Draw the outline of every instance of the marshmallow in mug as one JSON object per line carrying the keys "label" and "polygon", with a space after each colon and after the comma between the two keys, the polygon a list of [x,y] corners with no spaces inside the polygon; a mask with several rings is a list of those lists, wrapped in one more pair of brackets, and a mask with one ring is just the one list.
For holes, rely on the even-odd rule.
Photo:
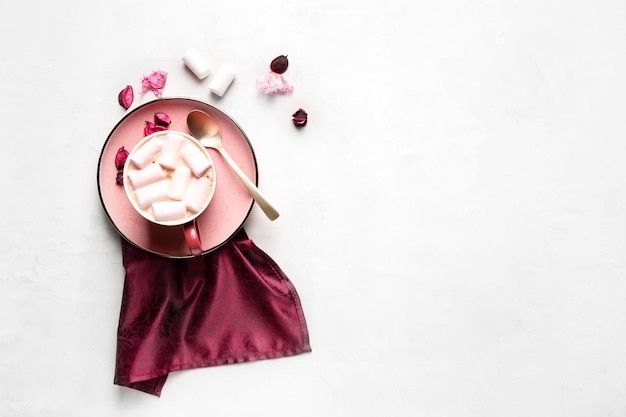
{"label": "marshmallow in mug", "polygon": [[174,171],[172,175],[172,181],[168,193],[168,198],[175,200],[184,200],[187,193],[188,187],[192,177],[192,172],[188,167],[184,165],[179,165]]}
{"label": "marshmallow in mug", "polygon": [[188,198],[185,199],[186,203],[186,208],[193,212],[199,211],[202,207],[204,203],[202,196],[210,192],[214,182],[206,177],[201,177],[199,178],[193,178],[190,182],[189,187]]}
{"label": "marshmallow in mug", "polygon": [[153,203],[166,200],[170,184],[170,180],[166,179],[145,186],[141,188],[135,189],[134,194],[135,199],[140,209],[147,210],[151,207]]}
{"label": "marshmallow in mug", "polygon": [[180,149],[185,141],[185,139],[183,136],[176,134],[169,133],[164,136],[164,143],[158,161],[159,165],[166,169],[174,170],[177,167]]}
{"label": "marshmallow in mug", "polygon": [[150,163],[148,166],[142,169],[129,172],[128,177],[134,189],[139,189],[145,186],[161,180],[165,179],[166,174],[162,167],[158,164],[154,164]]}
{"label": "marshmallow in mug", "polygon": [[[127,172],[128,184],[137,205],[145,217],[159,223],[183,221],[187,218],[192,217],[202,210],[211,195],[214,185],[214,175],[212,163],[205,153],[195,143],[176,133],[169,132],[165,134],[156,135],[131,153],[129,160],[130,165]],[[197,183],[203,184],[200,188]]]}
{"label": "marshmallow in mug", "polygon": [[211,165],[210,161],[206,158],[204,154],[199,151],[198,147],[190,143],[186,143],[180,150],[180,155],[191,171],[196,177],[201,177]]}
{"label": "marshmallow in mug", "polygon": [[129,156],[130,161],[140,169],[144,168],[156,158],[163,148],[164,144],[162,140],[158,138],[155,138],[144,144],[141,148],[134,152]]}
{"label": "marshmallow in mug", "polygon": [[181,201],[160,201],[156,202],[152,205],[152,209],[155,220],[162,222],[163,221],[167,221],[174,220],[180,218],[185,217],[187,213],[187,209],[185,203]]}

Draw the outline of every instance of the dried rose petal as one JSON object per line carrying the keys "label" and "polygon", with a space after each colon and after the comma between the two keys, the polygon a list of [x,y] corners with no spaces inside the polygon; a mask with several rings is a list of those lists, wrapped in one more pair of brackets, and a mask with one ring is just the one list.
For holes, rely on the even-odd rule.
{"label": "dried rose petal", "polygon": [[156,125],[152,122],[148,121],[145,121],[146,125],[144,128],[144,136],[147,136],[154,132],[154,129]]}
{"label": "dried rose petal", "polygon": [[124,165],[128,156],[129,152],[122,146],[118,150],[115,157],[115,165],[118,170],[122,170],[124,167]]}
{"label": "dried rose petal", "polygon": [[286,55],[280,55],[272,60],[270,66],[271,71],[272,71],[278,74],[282,74],[287,70],[288,66],[288,59]]}
{"label": "dried rose petal", "polygon": [[134,100],[134,92],[132,86],[128,85],[118,94],[118,101],[120,105],[127,109],[131,106]]}
{"label": "dried rose petal", "polygon": [[142,95],[152,90],[157,97],[162,97],[162,91],[166,83],[167,77],[167,72],[162,70],[152,71],[152,73],[146,77],[143,77],[141,81],[142,83]]}
{"label": "dried rose petal", "polygon": [[147,136],[153,133],[162,131],[167,130],[167,127],[165,126],[158,125],[150,121],[145,121],[146,125],[144,128],[144,135]]}
{"label": "dried rose petal", "polygon": [[302,127],[306,125],[308,120],[308,115],[306,111],[301,108],[299,108],[292,116],[294,125],[298,127]]}
{"label": "dried rose petal", "polygon": [[116,175],[116,184],[119,185],[123,185],[123,171],[118,171]]}
{"label": "dried rose petal", "polygon": [[163,126],[166,127],[170,125],[171,121],[170,117],[166,114],[161,112],[157,112],[154,116],[154,123],[159,126]]}
{"label": "dried rose petal", "polygon": [[282,75],[271,71],[265,77],[261,79],[257,79],[256,84],[257,88],[261,91],[266,94],[285,93],[291,93],[293,90],[293,86],[290,85]]}

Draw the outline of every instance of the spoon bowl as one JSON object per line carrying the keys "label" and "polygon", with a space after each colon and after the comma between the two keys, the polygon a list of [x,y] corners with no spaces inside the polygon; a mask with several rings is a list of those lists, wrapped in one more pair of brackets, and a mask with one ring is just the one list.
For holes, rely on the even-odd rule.
{"label": "spoon bowl", "polygon": [[265,197],[261,193],[256,186],[244,173],[226,151],[222,144],[221,130],[218,123],[208,114],[199,110],[192,110],[188,115],[187,120],[187,124],[191,133],[203,146],[217,150],[224,159],[229,165],[255,201],[268,218],[272,221],[279,217],[279,213]]}

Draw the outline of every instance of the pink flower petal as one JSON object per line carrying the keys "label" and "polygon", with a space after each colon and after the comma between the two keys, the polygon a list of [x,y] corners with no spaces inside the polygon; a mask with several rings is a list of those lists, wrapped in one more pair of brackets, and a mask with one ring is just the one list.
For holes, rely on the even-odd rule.
{"label": "pink flower petal", "polygon": [[115,165],[118,170],[123,170],[126,161],[129,153],[123,146],[119,148],[118,149],[118,150],[115,157]]}
{"label": "pink flower petal", "polygon": [[257,79],[256,83],[257,89],[261,91],[266,94],[285,93],[290,93],[293,91],[293,87],[287,81],[282,74],[280,74],[270,71],[265,77],[261,79]]}
{"label": "pink flower petal", "polygon": [[161,112],[156,112],[154,116],[154,122],[156,125],[163,126],[168,126],[171,124],[171,120],[169,116],[165,113]]}
{"label": "pink flower petal", "polygon": [[127,109],[132,105],[134,98],[134,92],[132,86],[128,85],[118,94],[118,101],[120,105]]}
{"label": "pink flower petal", "polygon": [[162,91],[166,83],[167,77],[167,72],[162,70],[156,70],[158,71],[153,71],[150,75],[143,77],[141,81],[142,83],[142,95],[152,90],[157,97],[162,97]]}
{"label": "pink flower petal", "polygon": [[150,121],[145,121],[146,125],[144,128],[144,135],[147,136],[153,133],[161,131],[167,130],[167,126],[158,125]]}

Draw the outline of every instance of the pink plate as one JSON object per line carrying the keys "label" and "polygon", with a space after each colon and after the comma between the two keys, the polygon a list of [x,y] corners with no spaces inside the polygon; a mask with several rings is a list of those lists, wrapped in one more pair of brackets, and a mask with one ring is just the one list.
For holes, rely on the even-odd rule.
{"label": "pink plate", "polygon": [[[255,154],[246,135],[236,122],[226,114],[209,104],[189,98],[163,98],[142,105],[131,111],[113,128],[103,147],[98,166],[98,187],[102,204],[113,225],[123,238],[141,249],[166,257],[177,258],[192,257],[184,238],[182,227],[156,225],[145,219],[133,209],[124,192],[124,187],[116,184],[115,154],[122,145],[129,152],[144,136],[143,130],[147,121],[153,121],[155,112],[162,112],[168,114],[172,121],[170,129],[190,134],[186,124],[187,115],[191,110],[198,109],[206,112],[218,122],[221,128],[224,147],[244,172],[253,182],[257,183],[257,167]],[[253,200],[248,192],[217,151],[208,149],[215,163],[216,175],[216,188],[214,196],[208,208],[197,220],[201,236],[203,254],[216,249],[226,242],[242,227],[252,208]]]}

